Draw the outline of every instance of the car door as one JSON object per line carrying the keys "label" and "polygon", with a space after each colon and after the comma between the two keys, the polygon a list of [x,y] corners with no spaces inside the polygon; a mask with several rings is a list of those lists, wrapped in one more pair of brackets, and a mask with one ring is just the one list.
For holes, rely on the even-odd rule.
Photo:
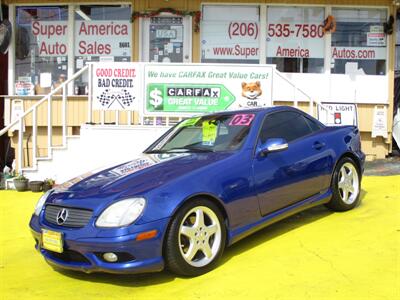
{"label": "car door", "polygon": [[284,138],[288,143],[288,148],[284,150],[276,152],[271,152],[263,156],[255,154],[253,162],[253,168],[256,192],[259,202],[261,214],[265,215],[295,203],[316,194],[326,189],[326,177],[329,172],[329,166],[332,160],[330,152],[326,148],[324,138],[317,126],[317,128],[312,128],[309,123],[310,120],[301,114],[293,111],[286,111],[282,112],[277,112],[266,116],[259,136],[258,145],[264,143],[270,138]]}

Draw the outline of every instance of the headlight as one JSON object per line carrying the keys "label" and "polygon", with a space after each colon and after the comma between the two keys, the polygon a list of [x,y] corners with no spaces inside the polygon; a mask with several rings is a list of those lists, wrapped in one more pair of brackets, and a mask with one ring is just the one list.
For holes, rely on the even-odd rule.
{"label": "headlight", "polygon": [[96,222],[96,226],[101,227],[120,227],[128,225],[132,223],[140,216],[144,209],[146,201],[144,198],[134,198],[130,199],[122,200],[111,205],[103,211]]}
{"label": "headlight", "polygon": [[35,207],[34,214],[38,217],[42,209],[44,204],[48,197],[51,192],[51,190],[49,190],[41,196],[37,203]]}

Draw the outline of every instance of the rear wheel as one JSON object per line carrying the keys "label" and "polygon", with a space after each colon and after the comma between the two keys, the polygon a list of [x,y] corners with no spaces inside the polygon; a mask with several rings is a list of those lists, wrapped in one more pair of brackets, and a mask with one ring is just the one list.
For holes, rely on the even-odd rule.
{"label": "rear wheel", "polygon": [[359,203],[360,199],[360,183],[361,183],[359,170],[353,160],[347,157],[341,159],[337,165],[333,175],[331,186],[333,193],[332,199],[326,206],[333,210],[338,211],[344,211],[349,210],[353,208]]}
{"label": "rear wheel", "polygon": [[217,206],[211,201],[204,199],[195,199],[190,201],[180,209],[173,219],[166,238],[166,245],[165,252],[167,265],[170,270],[178,274],[188,276],[197,276],[205,273],[214,268],[218,260],[221,256],[225,247],[226,233],[223,216]]}

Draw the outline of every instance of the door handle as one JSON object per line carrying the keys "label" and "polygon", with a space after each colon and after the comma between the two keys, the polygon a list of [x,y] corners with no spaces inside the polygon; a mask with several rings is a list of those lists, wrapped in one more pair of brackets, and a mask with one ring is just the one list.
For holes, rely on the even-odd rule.
{"label": "door handle", "polygon": [[314,143],[313,146],[314,149],[318,150],[322,149],[325,145],[325,143],[317,141],[317,142]]}

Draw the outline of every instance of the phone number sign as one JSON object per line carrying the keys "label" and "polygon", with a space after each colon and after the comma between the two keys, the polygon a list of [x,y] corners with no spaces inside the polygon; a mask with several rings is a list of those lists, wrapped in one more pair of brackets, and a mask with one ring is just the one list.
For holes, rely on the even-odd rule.
{"label": "phone number sign", "polygon": [[324,39],[323,26],[320,24],[309,24],[305,23],[301,24],[297,23],[288,23],[284,24],[280,23],[269,23],[267,30],[267,57],[308,58],[324,58]]}

